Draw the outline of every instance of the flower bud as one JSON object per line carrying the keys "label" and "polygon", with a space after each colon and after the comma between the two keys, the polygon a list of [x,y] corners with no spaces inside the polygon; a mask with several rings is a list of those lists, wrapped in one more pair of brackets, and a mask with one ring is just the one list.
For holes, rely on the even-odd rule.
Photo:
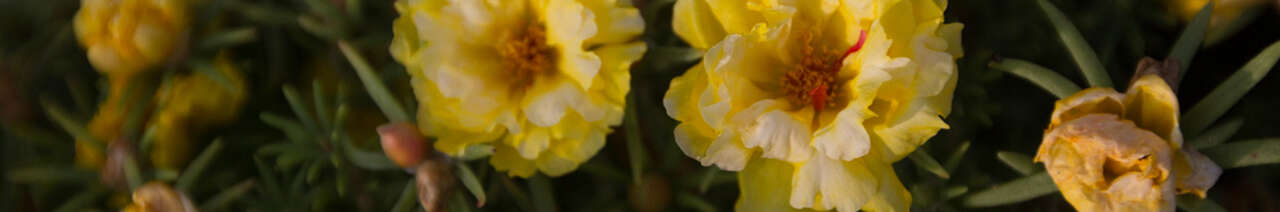
{"label": "flower bud", "polygon": [[415,177],[418,193],[418,198],[421,205],[427,212],[432,212],[445,211],[445,202],[453,190],[456,181],[452,171],[452,166],[445,157],[437,156],[421,162],[416,168]]}
{"label": "flower bud", "polygon": [[100,170],[100,181],[109,187],[121,190],[127,190],[128,186],[125,167],[129,163],[134,159],[134,152],[133,145],[129,142],[122,139],[118,139],[108,143],[106,162]]}
{"label": "flower bud", "polygon": [[425,141],[423,137],[412,124],[400,122],[381,125],[376,129],[380,136],[380,140],[384,153],[394,162],[401,167],[408,169],[418,165],[422,161],[425,152],[431,152],[424,148]]}
{"label": "flower bud", "polygon": [[125,208],[123,211],[136,212],[194,212],[198,211],[190,199],[180,192],[177,191],[168,185],[160,182],[150,182],[136,189],[132,195],[133,203]]}

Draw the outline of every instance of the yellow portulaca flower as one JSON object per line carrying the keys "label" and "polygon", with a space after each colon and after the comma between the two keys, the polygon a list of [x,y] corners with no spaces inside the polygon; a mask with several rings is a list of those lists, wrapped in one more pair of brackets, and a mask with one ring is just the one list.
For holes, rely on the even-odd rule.
{"label": "yellow portulaca flower", "polygon": [[142,71],[155,65],[166,59],[175,43],[179,41],[180,34],[186,29],[186,1],[180,0],[81,0],[81,7],[74,19],[74,27],[81,44],[86,47],[88,57],[92,65],[101,72],[128,75]]}
{"label": "yellow portulaca flower", "polygon": [[702,62],[673,80],[664,100],[668,115],[681,122],[675,130],[676,141],[684,153],[706,165],[739,172],[741,195],[736,209],[744,211],[773,211],[786,209],[908,211],[910,197],[890,165],[906,156],[939,130],[948,127],[941,118],[949,113],[956,76],[955,59],[961,56],[959,41],[961,24],[942,24],[945,1],[923,0],[885,1],[772,1],[768,0],[740,1],[679,0],[675,8],[675,32],[696,48],[707,48]]}
{"label": "yellow portulaca flower", "polygon": [[198,211],[192,201],[183,193],[162,182],[150,182],[134,190],[131,196],[133,201],[121,210],[125,212],[194,212]]}
{"label": "yellow portulaca flower", "polygon": [[194,137],[207,128],[229,123],[236,119],[247,97],[247,91],[244,76],[233,65],[224,53],[214,61],[212,68],[219,72],[216,77],[208,74],[198,73],[173,78],[173,80],[162,85],[156,95],[157,107],[150,122],[155,131],[155,138],[150,156],[152,163],[158,168],[173,170],[179,170],[194,154],[191,148]]}
{"label": "yellow portulaca flower", "polygon": [[551,176],[563,175],[573,170],[603,147],[606,133],[621,122],[630,81],[629,66],[645,52],[645,44],[638,39],[645,26],[638,11],[623,0],[521,0],[499,1],[447,0],[414,0],[397,2],[396,7],[402,16],[393,23],[395,36],[391,48],[392,55],[406,66],[419,103],[419,126],[425,135],[437,137],[436,149],[452,156],[466,156],[467,149],[490,146],[493,152],[490,162],[495,168],[516,176],[527,177],[538,171]]}
{"label": "yellow portulaca flower", "polygon": [[1227,25],[1242,17],[1247,10],[1260,7],[1268,1],[1265,0],[1178,0],[1172,2],[1171,10],[1180,18],[1184,21],[1188,21],[1194,18],[1197,13],[1210,1],[1214,2],[1214,10],[1210,17],[1209,26],[1210,29],[1216,29]]}
{"label": "yellow portulaca flower", "polygon": [[1176,96],[1163,79],[1155,75],[1146,75],[1133,82],[1125,95],[1108,88],[1089,88],[1057,102],[1050,123],[1036,157],[1036,161],[1043,162],[1062,194],[1079,211],[1175,211],[1175,194],[1192,193],[1203,197],[1221,173],[1221,169],[1206,157],[1189,148],[1182,148],[1182,136],[1178,126],[1178,106]]}

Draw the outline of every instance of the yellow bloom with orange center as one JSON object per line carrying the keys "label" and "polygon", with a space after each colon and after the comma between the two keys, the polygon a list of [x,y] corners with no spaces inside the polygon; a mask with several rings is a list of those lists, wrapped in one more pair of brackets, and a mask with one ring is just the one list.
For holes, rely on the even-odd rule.
{"label": "yellow bloom with orange center", "polygon": [[803,209],[855,211],[907,211],[911,197],[895,175],[891,163],[900,160],[940,130],[948,127],[941,118],[949,113],[956,77],[955,59],[962,55],[959,40],[961,24],[942,24],[945,1],[921,0],[885,1],[830,0],[816,1],[787,1],[765,0],[740,1],[681,0],[675,6],[674,31],[692,46],[706,51],[702,61],[672,82],[664,100],[668,115],[681,122],[675,130],[676,141],[684,153],[706,165],[739,172],[739,184],[742,190],[736,210],[745,211],[770,211]]}
{"label": "yellow bloom with orange center", "polygon": [[1109,88],[1089,88],[1057,102],[1050,123],[1035,159],[1043,163],[1065,198],[1077,209],[1083,211],[1173,211],[1175,207],[1174,194],[1191,193],[1203,197],[1221,173],[1221,169],[1206,157],[1189,148],[1182,148],[1183,139],[1178,124],[1178,106],[1176,96],[1163,79],[1155,75],[1145,75],[1134,82],[1124,95]]}
{"label": "yellow bloom with orange center", "polygon": [[563,175],[573,170],[603,147],[606,133],[621,122],[630,81],[629,66],[645,52],[645,44],[638,39],[645,26],[637,10],[624,0],[549,0],[475,1],[468,0],[408,0],[397,2],[396,7],[402,16],[393,23],[395,36],[391,48],[392,56],[405,65],[419,103],[418,123],[424,134],[438,138],[434,148],[451,156],[466,157],[476,148],[492,147],[491,165],[514,176],[528,177],[538,171],[551,176]]}
{"label": "yellow bloom with orange center", "polygon": [[128,75],[150,68],[166,59],[186,28],[187,20],[186,1],[182,0],[81,0],[81,6],[74,19],[75,32],[80,42],[87,50],[88,57],[92,65],[101,72]]}

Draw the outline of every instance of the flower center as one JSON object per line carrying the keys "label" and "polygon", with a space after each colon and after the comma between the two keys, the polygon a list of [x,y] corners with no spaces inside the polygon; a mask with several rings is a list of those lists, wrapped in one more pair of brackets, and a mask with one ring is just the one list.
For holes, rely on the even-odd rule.
{"label": "flower center", "polygon": [[865,40],[865,31],[857,43],[842,53],[838,49],[825,48],[815,43],[814,31],[809,31],[800,35],[799,39],[805,44],[801,51],[799,63],[792,69],[787,71],[783,79],[782,88],[790,101],[795,105],[801,105],[812,107],[819,112],[828,107],[837,107],[845,97],[841,97],[836,91],[841,86],[837,81],[838,74],[843,64],[843,60],[850,54],[859,50]]}
{"label": "flower center", "polygon": [[522,90],[532,85],[536,78],[553,73],[555,56],[553,48],[547,45],[545,28],[543,26],[534,24],[529,24],[524,27],[513,29],[503,36],[500,44],[498,44],[498,53],[502,58],[503,64],[511,73],[512,85],[512,89]]}

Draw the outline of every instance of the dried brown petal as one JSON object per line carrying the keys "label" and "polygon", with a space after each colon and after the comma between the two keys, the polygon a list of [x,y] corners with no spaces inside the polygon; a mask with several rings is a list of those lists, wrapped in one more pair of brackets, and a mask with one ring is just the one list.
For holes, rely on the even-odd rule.
{"label": "dried brown petal", "polygon": [[423,161],[416,167],[415,178],[417,184],[418,198],[421,205],[427,212],[432,212],[445,211],[445,202],[453,190],[456,181],[452,171],[452,166],[445,157],[437,156]]}
{"label": "dried brown petal", "polygon": [[1170,86],[1173,91],[1177,91],[1177,83],[1172,82],[1178,82],[1181,77],[1179,71],[1181,66],[1180,61],[1171,58],[1163,61],[1159,61],[1149,57],[1144,57],[1137,66],[1129,84],[1131,85],[1143,76],[1153,74],[1163,78]]}
{"label": "dried brown petal", "polygon": [[107,156],[105,164],[100,170],[99,178],[101,182],[109,187],[119,190],[126,190],[129,188],[126,180],[125,167],[134,157],[134,152],[132,144],[126,140],[122,139],[118,139],[113,141],[108,142]]}

